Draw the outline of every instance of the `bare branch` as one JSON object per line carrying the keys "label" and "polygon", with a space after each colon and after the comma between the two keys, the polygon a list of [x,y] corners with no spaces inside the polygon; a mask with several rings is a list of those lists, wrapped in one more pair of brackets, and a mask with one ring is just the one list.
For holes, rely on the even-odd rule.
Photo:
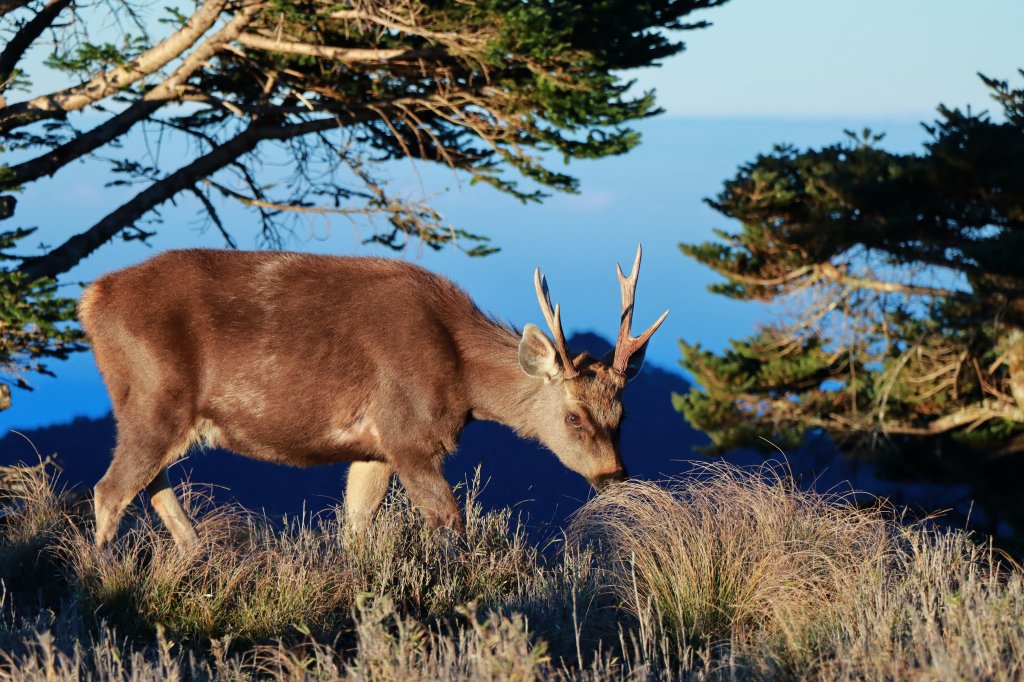
{"label": "bare branch", "polygon": [[[336,11],[327,16],[332,19],[343,21],[362,30],[376,29],[382,32],[391,32],[422,38],[432,43],[445,46],[448,52],[466,58],[487,45],[497,32],[497,27],[479,27],[474,30],[452,31],[437,30],[424,20],[424,16],[407,6],[398,7],[398,3],[375,2],[365,4],[361,7]],[[477,67],[486,72],[488,67],[478,60]]]}
{"label": "bare branch", "polygon": [[31,0],[0,0],[0,17],[30,4]]}
{"label": "bare branch", "polygon": [[400,60],[413,60],[429,57],[435,58],[443,53],[436,50],[410,50],[406,48],[384,49],[367,49],[334,47],[294,41],[285,41],[256,34],[248,33],[239,36],[238,41],[241,45],[252,49],[282,53],[318,57],[344,63],[367,63]]}
{"label": "bare branch", "polygon": [[738,402],[744,413],[761,414],[766,410],[773,414],[775,423],[798,422],[802,425],[825,429],[835,434],[866,434],[877,432],[888,435],[933,436],[944,434],[964,426],[980,424],[995,419],[1024,423],[1024,413],[1013,403],[1000,400],[985,400],[964,407],[932,420],[907,421],[895,419],[873,419],[868,413],[862,418],[851,419],[848,415],[836,413],[822,415],[807,412],[802,405],[785,397],[766,399],[763,395],[743,394],[738,397]]}
{"label": "bare branch", "polygon": [[190,190],[193,195],[198,199],[203,206],[212,222],[216,227],[224,239],[229,248],[234,249],[238,248],[236,243],[232,237],[227,231],[214,206],[207,196],[197,187],[193,186]]}
{"label": "bare branch", "polygon": [[710,262],[705,265],[710,268],[722,276],[740,283],[754,286],[767,287],[773,287],[785,285],[805,277],[812,272],[812,266],[804,266],[779,276],[775,277],[758,277],[751,275],[744,275],[730,270],[723,266]]}
{"label": "bare branch", "polygon": [[338,208],[274,202],[263,199],[246,196],[223,185],[207,179],[205,183],[216,189],[226,197],[233,199],[246,206],[284,212],[322,214],[353,215],[363,215],[370,211],[365,208]]}
{"label": "bare branch", "polygon": [[1004,342],[1007,369],[1009,376],[1009,388],[1016,404],[1020,410],[1024,413],[1024,333],[1015,329]]}
{"label": "bare branch", "polygon": [[1024,423],[1024,415],[1018,407],[1001,401],[983,401],[978,404],[969,406],[938,418],[921,425],[896,421],[882,422],[881,427],[884,432],[892,434],[925,436],[941,434],[966,425],[996,419]]}
{"label": "bare branch", "polygon": [[72,237],[43,256],[25,260],[19,269],[31,279],[67,272],[79,262],[150,210],[166,201],[181,191],[193,186],[196,182],[229,164],[241,155],[253,150],[261,140],[273,135],[276,131],[255,123],[232,139],[162,179],[154,183],[83,232]]}
{"label": "bare branch", "polygon": [[845,268],[839,268],[828,262],[815,266],[815,271],[821,278],[858,289],[866,289],[886,293],[895,293],[942,298],[951,298],[968,297],[971,293],[958,290],[899,283],[864,277],[853,276],[846,274]]}
{"label": "bare branch", "polygon": [[53,175],[57,170],[74,160],[88,154],[125,133],[133,126],[157,111],[165,102],[153,100],[143,100],[138,102],[91,130],[75,137],[66,143],[30,160],[12,166],[2,180],[4,186],[11,187],[26,183],[45,176]]}
{"label": "bare branch", "polygon": [[351,9],[336,11],[330,14],[329,18],[368,25],[375,25],[381,28],[415,36],[427,38],[436,41],[454,41],[466,38],[458,33],[433,31],[421,25],[417,25],[413,17],[400,18],[396,13],[381,7],[374,7],[374,12],[355,9]]}
{"label": "bare branch", "polygon": [[774,277],[760,277],[738,273],[712,263],[706,263],[707,266],[727,278],[742,284],[763,287],[791,286],[795,288],[804,288],[820,281],[830,281],[856,289],[863,289],[881,292],[923,296],[953,298],[968,297],[971,293],[958,290],[899,283],[862,276],[847,275],[845,266],[836,266],[830,263],[823,263],[810,266],[802,266],[782,275]]}

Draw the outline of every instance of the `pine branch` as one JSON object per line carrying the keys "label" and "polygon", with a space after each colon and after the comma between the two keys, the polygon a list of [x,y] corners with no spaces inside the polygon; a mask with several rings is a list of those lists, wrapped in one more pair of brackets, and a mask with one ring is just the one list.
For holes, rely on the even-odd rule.
{"label": "pine branch", "polygon": [[11,167],[3,178],[2,187],[13,187],[30,182],[44,176],[50,176],[67,164],[92,152],[129,131],[135,124],[148,119],[168,102],[182,99],[181,88],[188,78],[222,47],[236,37],[255,16],[258,10],[257,5],[250,5],[239,12],[229,23],[201,43],[168,78],[147,92],[144,97],[110,119],[93,129],[78,135],[65,144],[37,157]]}
{"label": "pine branch", "polygon": [[[718,263],[701,261],[705,265],[717,273],[733,281],[753,286],[764,287],[774,287],[786,285],[806,277],[814,271],[813,266],[804,266],[793,270],[777,277],[761,277],[743,274],[729,269]],[[805,283],[800,286],[807,286]]]}
{"label": "pine branch", "polygon": [[44,95],[0,109],[0,132],[10,131],[37,121],[63,117],[69,112],[78,110],[112,95],[147,76],[156,72],[181,55],[199,40],[218,20],[228,5],[229,0],[206,0],[198,10],[190,16],[183,27],[158,44],[126,63],[104,72],[84,83],[64,90]]}
{"label": "pine branch", "polygon": [[0,93],[4,90],[17,65],[33,42],[54,22],[59,14],[71,4],[71,0],[50,0],[33,18],[20,28],[0,54]]}
{"label": "pine branch", "polygon": [[72,237],[43,256],[25,259],[17,270],[30,278],[53,277],[66,272],[148,212],[182,191],[231,164],[239,157],[253,151],[263,140],[284,140],[366,120],[376,115],[371,111],[353,113],[346,121],[340,118],[323,118],[281,126],[276,126],[257,121],[231,139],[164,178],[154,183],[83,232]]}

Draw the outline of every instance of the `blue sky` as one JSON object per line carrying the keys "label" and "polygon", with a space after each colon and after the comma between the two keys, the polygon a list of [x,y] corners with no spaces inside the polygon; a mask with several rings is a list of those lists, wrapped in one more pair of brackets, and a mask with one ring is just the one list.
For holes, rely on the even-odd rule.
{"label": "blue sky", "polygon": [[914,122],[931,115],[937,102],[988,108],[987,94],[976,73],[1008,79],[1024,66],[1024,0],[734,0],[701,14],[715,25],[708,30],[687,34],[687,53],[641,75],[642,84],[657,87],[661,104],[673,115],[739,118],[887,118]]}
{"label": "blue sky", "polygon": [[[530,279],[537,264],[548,274],[554,300],[562,303],[567,331],[593,331],[613,337],[618,307],[614,261],[629,263],[638,240],[645,244],[645,259],[639,287],[636,325],[646,325],[667,307],[673,311],[650,345],[649,360],[665,367],[675,363],[679,338],[720,349],[730,337],[744,337],[772,312],[757,305],[735,303],[705,292],[712,275],[677,252],[676,243],[709,239],[713,228],[729,228],[728,223],[703,204],[740,165],[779,141],[814,147],[841,140],[843,128],[868,126],[888,134],[884,146],[898,151],[914,151],[926,137],[918,122],[931,119],[938,102],[987,110],[991,103],[975,72],[1011,79],[1024,64],[1024,0],[979,0],[971,4],[939,0],[842,1],[780,0],[773,2],[737,1],[702,14],[716,25],[685,37],[689,49],[663,66],[639,74],[639,88],[655,87],[667,115],[642,123],[642,147],[622,157],[573,164],[570,170],[583,180],[581,195],[554,197],[541,206],[524,206],[487,188],[462,185],[446,170],[400,163],[390,170],[396,187],[437,197],[433,202],[453,224],[491,236],[503,251],[484,259],[470,259],[456,252],[422,253],[414,249],[403,255],[453,278],[467,289],[484,308],[516,324],[542,323]],[[35,392],[15,391],[13,408],[0,414],[0,429],[23,428],[108,412],[109,404],[88,353],[54,366],[59,379],[34,378]],[[40,226],[41,237],[51,242],[107,213],[117,203],[117,192],[102,190],[88,164],[65,169],[54,183],[29,188],[19,200],[20,222]],[[82,264],[69,279],[87,281],[105,271],[137,262],[158,250],[186,245],[221,245],[213,234],[198,234],[191,205],[163,210],[166,223],[151,247],[116,242]],[[321,238],[297,240],[291,248],[330,253],[375,254],[345,222],[326,225],[318,218],[309,227]],[[228,213],[243,247],[252,247],[251,217],[241,211]]]}

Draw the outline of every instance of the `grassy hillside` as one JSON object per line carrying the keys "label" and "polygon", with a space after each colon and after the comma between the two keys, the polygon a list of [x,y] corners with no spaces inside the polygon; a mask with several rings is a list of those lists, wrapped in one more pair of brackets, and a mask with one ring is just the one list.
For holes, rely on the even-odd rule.
{"label": "grassy hillside", "polygon": [[269,679],[303,680],[760,679],[1020,679],[1024,674],[1024,588],[1021,571],[990,547],[977,546],[967,535],[902,525],[888,509],[855,509],[842,498],[797,491],[777,469],[748,471],[717,464],[692,477],[662,484],[631,482],[610,489],[585,505],[559,543],[541,549],[530,544],[509,511],[482,514],[469,485],[467,537],[426,531],[401,495],[394,495],[367,537],[348,534],[338,513],[273,522],[236,507],[211,507],[197,489],[182,490],[199,523],[201,544],[182,556],[144,505],[135,505],[114,546],[99,552],[91,546],[90,500],[59,492],[44,467],[5,469],[0,508],[0,678],[60,680]]}

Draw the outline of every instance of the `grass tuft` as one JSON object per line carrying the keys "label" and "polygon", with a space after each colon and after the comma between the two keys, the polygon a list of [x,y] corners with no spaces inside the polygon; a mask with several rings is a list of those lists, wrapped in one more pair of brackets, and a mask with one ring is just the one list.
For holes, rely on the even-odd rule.
{"label": "grass tuft", "polygon": [[579,511],[568,532],[573,539],[596,542],[604,578],[638,623],[655,623],[675,637],[698,642],[766,638],[787,647],[800,648],[813,633],[832,623],[858,585],[881,572],[891,551],[891,527],[879,511],[858,510],[842,498],[797,490],[788,484],[781,470],[766,466],[753,474],[719,462],[705,465],[697,475],[660,485],[634,480],[611,487]]}

